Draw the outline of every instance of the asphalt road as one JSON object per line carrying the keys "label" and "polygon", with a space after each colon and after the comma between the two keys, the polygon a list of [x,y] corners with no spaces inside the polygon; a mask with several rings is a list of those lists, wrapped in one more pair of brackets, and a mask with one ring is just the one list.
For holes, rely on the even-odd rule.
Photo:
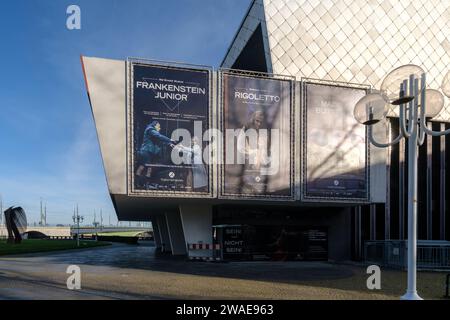
{"label": "asphalt road", "polygon": [[[384,271],[383,291],[369,291],[366,286],[367,275],[365,268],[354,266],[314,262],[242,262],[220,263],[192,262],[168,256],[160,257],[155,256],[154,247],[149,244],[134,246],[115,244],[111,246],[77,251],[72,251],[4,257],[0,258],[0,299],[397,299],[403,291],[404,272]],[[81,290],[68,290],[65,282],[69,276],[66,272],[68,265],[78,265],[81,269]],[[438,289],[433,287],[428,288],[428,296],[438,298]],[[425,274],[424,283],[431,284],[437,276]]]}

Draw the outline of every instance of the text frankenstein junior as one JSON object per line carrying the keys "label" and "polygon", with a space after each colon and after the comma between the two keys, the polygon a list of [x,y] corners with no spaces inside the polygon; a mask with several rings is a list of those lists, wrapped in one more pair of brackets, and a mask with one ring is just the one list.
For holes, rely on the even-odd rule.
{"label": "text frankenstein junior", "polygon": [[187,101],[190,94],[201,95],[206,95],[206,89],[194,86],[180,85],[175,84],[157,83],[150,82],[144,81],[136,81],[136,88],[140,89],[144,89],[151,90],[155,93],[155,99],[165,99],[181,101]]}
{"label": "text frankenstein junior", "polygon": [[[145,81],[136,81],[136,88],[151,90],[155,93],[155,99],[167,99],[181,101],[187,101],[189,94],[206,95],[206,89],[193,86],[179,85],[149,82]],[[279,102],[281,97],[272,95],[262,94],[258,94],[252,93],[235,91],[235,98],[239,99],[248,100]]]}

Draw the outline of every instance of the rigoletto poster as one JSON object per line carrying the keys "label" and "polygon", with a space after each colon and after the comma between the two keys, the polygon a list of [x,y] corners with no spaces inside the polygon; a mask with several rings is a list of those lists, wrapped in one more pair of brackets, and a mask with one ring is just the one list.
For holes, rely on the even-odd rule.
{"label": "rigoletto poster", "polygon": [[355,104],[366,94],[366,88],[357,88],[338,85],[305,82],[303,90],[304,97],[303,138],[303,199],[322,199],[326,201],[368,200],[368,174],[367,165],[368,153],[365,130],[364,126],[358,124],[352,115]]}
{"label": "rigoletto poster", "polygon": [[129,90],[129,117],[131,131],[129,132],[131,157],[130,174],[130,193],[143,195],[160,194],[197,194],[201,195],[210,194],[210,168],[203,159],[203,153],[207,145],[202,136],[210,126],[210,71],[208,70],[146,64],[131,61],[130,65]]}
{"label": "rigoletto poster", "polygon": [[223,132],[224,142],[223,164],[221,174],[221,189],[220,196],[228,198],[253,198],[290,200],[294,198],[293,177],[293,146],[292,141],[294,130],[293,126],[292,107],[293,82],[288,80],[264,77],[254,77],[235,73],[221,72],[222,114],[221,124]]}

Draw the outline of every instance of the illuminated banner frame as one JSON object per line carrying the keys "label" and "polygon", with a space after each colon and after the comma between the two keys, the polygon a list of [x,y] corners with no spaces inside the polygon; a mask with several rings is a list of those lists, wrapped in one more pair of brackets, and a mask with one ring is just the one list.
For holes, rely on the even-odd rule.
{"label": "illuminated banner frame", "polygon": [[[295,111],[294,107],[295,97],[295,77],[283,75],[277,75],[265,73],[230,69],[220,69],[218,73],[218,79],[219,85],[218,94],[218,117],[219,129],[222,135],[224,145],[220,149],[221,164],[219,164],[219,190],[218,195],[219,199],[250,200],[283,201],[295,201],[296,192],[295,187],[295,144],[294,140],[295,134]],[[289,116],[288,120],[289,140],[288,144],[290,152],[288,170],[289,187],[285,195],[267,192],[268,193],[234,192],[226,192],[226,175],[227,169],[225,164],[227,155],[226,154],[225,138],[227,129],[239,130],[244,127],[242,123],[250,119],[242,119],[240,125],[232,128],[226,128],[227,114],[226,114],[228,106],[225,101],[229,93],[224,82],[226,77],[234,77],[243,80],[247,79],[250,81],[283,81],[288,83],[288,101],[285,100],[280,102],[280,107],[283,108],[288,104],[288,108]],[[281,88],[279,92],[285,92],[287,88]],[[238,105],[233,107],[238,111]],[[256,176],[254,181],[258,181],[258,176]],[[250,109],[245,111],[250,113]],[[262,107],[256,106],[255,109]],[[252,117],[249,114],[247,118]],[[236,153],[235,149],[232,153]],[[257,90],[259,88],[252,88]]]}
{"label": "illuminated banner frame", "polygon": [[[333,81],[328,81],[306,78],[302,78],[301,89],[302,103],[301,110],[302,114],[301,119],[301,144],[302,142],[301,151],[301,201],[306,202],[320,202],[343,203],[369,203],[370,199],[370,152],[369,143],[367,137],[367,128],[363,126],[361,128],[365,132],[364,136],[365,150],[365,163],[364,170],[365,190],[361,190],[353,192],[346,191],[347,186],[344,187],[340,186],[341,181],[336,178],[333,182],[334,186],[341,189],[342,196],[336,191],[335,195],[330,195],[325,192],[326,187],[313,192],[308,192],[308,188],[311,184],[308,180],[308,161],[311,156],[308,146],[308,137],[310,134],[308,124],[308,114],[311,110],[310,102],[308,99],[308,86],[322,86],[325,88],[340,88],[344,90],[361,90],[361,97],[368,93],[371,87],[367,85],[362,85],[358,84]],[[340,115],[340,118],[347,117],[350,122],[357,123],[353,116],[353,109],[359,98],[347,106],[346,114]],[[319,132],[315,134],[324,138],[327,134],[327,132]],[[343,181],[351,180],[348,178]],[[358,180],[355,179],[354,184]]]}
{"label": "illuminated banner frame", "polygon": [[[127,62],[127,163],[128,168],[127,175],[128,195],[141,197],[196,198],[213,198],[213,184],[214,168],[211,160],[209,164],[202,163],[203,168],[202,177],[203,182],[207,179],[207,185],[202,188],[201,191],[179,190],[158,190],[159,186],[153,189],[145,189],[137,188],[135,183],[137,167],[137,159],[141,157],[138,150],[140,144],[135,142],[135,113],[137,108],[135,108],[135,65],[143,68],[147,67],[157,71],[157,77],[153,79],[155,82],[173,81],[178,81],[176,78],[170,79],[177,72],[183,73],[204,74],[205,80],[205,110],[204,109],[206,123],[203,123],[203,129],[201,133],[203,135],[205,131],[212,128],[213,122],[213,88],[212,84],[213,72],[212,67],[155,61],[141,59],[129,58]],[[186,114],[178,112],[180,115],[176,118],[180,120],[169,119],[170,115],[164,115],[169,120],[191,122],[195,121],[195,117],[191,119],[187,118]],[[186,171],[189,166],[172,164],[167,167],[173,167],[173,172],[178,169]],[[190,178],[193,187],[195,183],[192,176],[196,174],[194,171],[195,162],[190,166],[193,173]],[[146,113],[157,114],[159,110],[151,110],[152,106],[150,104]],[[202,145],[201,152],[203,152],[207,142],[203,141],[203,137],[199,137]],[[172,74],[166,78],[162,75],[165,71]],[[177,175],[171,171],[169,174],[169,179]],[[161,122],[160,118],[151,116],[151,119],[156,118],[156,122]],[[188,83],[187,80],[181,80],[180,84]],[[158,94],[151,99],[156,101]],[[184,100],[188,102],[189,94],[186,94],[187,98]],[[145,134],[141,127],[141,135]],[[171,134],[168,133],[167,138],[171,138]],[[175,112],[169,108],[168,112]],[[193,154],[193,147],[189,149]],[[184,174],[182,180],[186,181]],[[172,147],[175,144],[167,144]],[[154,164],[156,168],[160,165]]]}

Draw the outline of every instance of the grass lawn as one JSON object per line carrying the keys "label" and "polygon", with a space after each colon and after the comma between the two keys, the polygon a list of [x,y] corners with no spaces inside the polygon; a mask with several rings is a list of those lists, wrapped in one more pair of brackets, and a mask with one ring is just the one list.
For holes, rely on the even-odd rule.
{"label": "grass lawn", "polygon": [[0,256],[4,255],[8,255],[30,253],[43,252],[63,250],[78,249],[88,248],[109,245],[110,243],[106,242],[84,241],[80,241],[80,247],[77,247],[77,242],[74,240],[23,240],[21,244],[7,244],[5,240],[0,240]]}

